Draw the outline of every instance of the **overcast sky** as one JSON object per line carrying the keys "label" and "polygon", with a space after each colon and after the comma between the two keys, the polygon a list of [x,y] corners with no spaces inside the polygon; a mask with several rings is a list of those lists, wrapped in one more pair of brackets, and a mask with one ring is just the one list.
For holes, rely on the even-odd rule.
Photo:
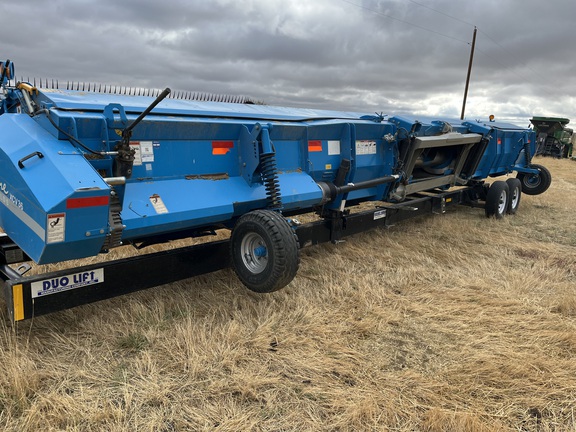
{"label": "overcast sky", "polygon": [[466,114],[469,119],[486,118],[490,114],[525,126],[533,115],[568,117],[576,125],[576,57],[573,52],[576,42],[576,0],[163,0],[2,0],[0,4],[2,58],[14,61],[17,78],[37,77],[140,87],[163,88],[221,94],[242,95],[274,105],[357,111],[460,117],[474,25],[478,30]]}

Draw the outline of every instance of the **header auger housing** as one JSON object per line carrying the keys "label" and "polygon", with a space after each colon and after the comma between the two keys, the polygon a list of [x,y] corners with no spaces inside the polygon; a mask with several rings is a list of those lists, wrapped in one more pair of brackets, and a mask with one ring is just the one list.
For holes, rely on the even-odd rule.
{"label": "header auger housing", "polygon": [[[270,292],[286,286],[297,274],[300,247],[328,241],[337,242],[347,236],[424,213],[443,212],[452,203],[483,207],[488,216],[502,217],[517,210],[522,189],[543,192],[550,180],[546,169],[530,164],[535,144],[533,131],[505,123],[414,118],[357,113],[169,98],[170,90],[152,94],[114,94],[78,89],[39,88],[31,83],[14,82],[14,65],[8,61],[1,65],[0,133],[0,225],[6,234],[0,238],[0,269],[8,308],[13,321],[209,272],[232,265],[241,281],[255,292]],[[146,246],[178,239],[209,235],[220,229],[231,230],[230,239],[26,277],[20,269],[31,264],[55,263],[94,256],[121,245]],[[518,171],[522,181],[497,182],[489,187],[485,179]],[[317,220],[301,225],[293,216],[315,212]],[[359,203],[373,202],[375,206],[356,210]]]}

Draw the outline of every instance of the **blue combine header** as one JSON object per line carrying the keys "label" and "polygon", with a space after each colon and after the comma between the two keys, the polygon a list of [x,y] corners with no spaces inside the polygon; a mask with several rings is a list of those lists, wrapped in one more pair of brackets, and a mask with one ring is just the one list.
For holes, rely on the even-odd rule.
{"label": "blue combine header", "polygon": [[[197,273],[232,265],[244,285],[257,292],[270,292],[286,286],[297,274],[300,247],[325,241],[336,242],[345,236],[423,212],[442,210],[450,203],[484,207],[486,215],[500,217],[517,211],[521,192],[535,194],[546,190],[552,178],[544,167],[530,163],[535,147],[534,131],[503,123],[454,120],[289,108],[250,104],[171,99],[169,88],[153,96],[100,93],[91,91],[38,88],[28,83],[14,82],[14,65],[8,61],[1,63],[0,134],[0,225],[5,233],[1,247],[6,296],[14,319],[28,318],[33,312],[27,301],[36,300],[35,314],[83,303],[78,292],[89,286],[93,301],[120,293],[113,285],[110,267],[142,265],[131,260],[31,278],[9,266],[23,262],[54,263],[97,255],[122,245],[144,246],[176,239],[209,235],[220,229],[231,230],[230,240],[198,256],[186,249],[186,267]],[[191,275],[176,269],[167,278],[164,258],[152,254],[147,268],[158,266],[140,288]],[[315,211],[319,220],[302,226],[293,216]],[[487,185],[484,180],[516,171],[518,177]],[[374,209],[352,212],[357,203],[376,202]],[[206,257],[214,256],[214,265],[206,264]]]}

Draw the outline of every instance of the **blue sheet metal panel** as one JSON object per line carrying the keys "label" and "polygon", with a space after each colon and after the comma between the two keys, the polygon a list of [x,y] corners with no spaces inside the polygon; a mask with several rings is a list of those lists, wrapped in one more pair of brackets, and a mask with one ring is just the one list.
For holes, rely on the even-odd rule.
{"label": "blue sheet metal panel", "polygon": [[498,176],[511,172],[514,168],[517,160],[521,162],[524,158],[519,158],[525,142],[530,142],[532,155],[535,147],[533,132],[529,129],[505,122],[479,121],[474,121],[451,119],[437,119],[426,117],[394,116],[390,120],[406,131],[411,131],[413,126],[417,121],[416,135],[420,136],[435,135],[441,133],[442,121],[450,125],[453,131],[461,133],[476,133],[491,138],[476,170],[470,178],[481,179],[491,176]]}
{"label": "blue sheet metal panel", "polygon": [[[123,239],[131,240],[157,234],[226,223],[234,217],[238,217],[248,211],[266,207],[266,192],[263,185],[248,185],[241,176],[221,180],[177,179],[133,182],[126,186],[122,219],[126,227],[123,233]],[[284,209],[289,210],[312,207],[321,201],[322,195],[320,188],[307,174],[298,172],[280,173],[279,179]]]}
{"label": "blue sheet metal panel", "polygon": [[[250,183],[239,177],[240,146],[245,145],[238,136],[242,130],[250,130],[256,123],[233,119],[202,121],[186,117],[168,121],[156,115],[154,123],[164,125],[165,132],[161,136],[189,138],[185,140],[132,141],[137,146],[147,146],[147,150],[139,149],[133,175],[126,188],[122,217],[127,227],[123,235],[125,239],[225,222],[248,211],[266,206],[266,195],[264,187],[260,182]],[[354,160],[356,141],[352,147],[351,125],[340,120],[295,123],[279,122],[266,123],[276,152],[283,208],[287,210],[309,208],[321,201],[321,192],[314,180],[333,181],[342,157]],[[393,131],[393,125],[357,120],[361,138],[370,138],[374,146],[382,146],[382,136]],[[361,180],[387,175],[391,171],[393,152],[389,151],[386,171],[383,159],[373,166],[373,158],[362,155],[363,162],[360,171]],[[153,195],[160,197],[169,214],[158,214],[150,200]],[[135,138],[153,136],[144,128],[139,130]],[[376,194],[375,190],[356,193],[360,196]],[[217,140],[197,140],[216,136]],[[377,158],[383,158],[385,153],[379,152]]]}
{"label": "blue sheet metal panel", "polygon": [[[237,175],[239,167],[230,165],[231,158],[237,158],[237,141],[244,126],[239,120],[184,118],[151,115],[136,127],[131,139],[133,147],[137,152],[133,177],[175,177],[193,174],[209,174],[226,172],[230,175]],[[74,124],[75,137],[95,151],[112,151],[121,137],[114,126],[109,127],[103,113],[83,113],[54,110],[52,114],[62,128],[69,130],[69,125]],[[225,154],[227,158],[209,158],[213,153],[213,142],[234,141]],[[54,130],[53,126],[47,125],[48,130]],[[64,135],[60,134],[60,139],[68,139]],[[98,164],[98,160],[92,160],[94,165]],[[112,167],[110,158],[107,166]],[[102,144],[108,140],[108,147]],[[134,120],[135,116],[130,116],[130,121]]]}
{"label": "blue sheet metal panel", "polygon": [[[193,180],[177,179],[130,183],[126,185],[124,197],[124,207],[122,211],[122,221],[126,227],[122,237],[126,240],[135,239],[155,234],[170,232],[224,222],[232,217],[234,210],[232,196],[239,193],[239,189],[250,189],[242,178],[235,177],[228,180]],[[252,198],[263,198],[257,193]]]}
{"label": "blue sheet metal panel", "polygon": [[283,208],[287,210],[308,209],[320,203],[322,199],[322,193],[320,188],[314,180],[306,173],[294,172],[286,172],[279,175],[279,180],[282,198]]}
{"label": "blue sheet metal panel", "polygon": [[239,176],[238,151],[238,140],[183,140],[179,141],[171,140],[133,139],[130,145],[136,152],[132,177],[127,181],[130,183],[139,181],[143,179],[162,179],[217,175],[225,175],[230,177]]}
{"label": "blue sheet metal panel", "polygon": [[512,172],[526,143],[528,143],[533,149],[535,145],[534,134],[531,130],[507,123],[497,122],[463,122],[473,133],[480,133],[485,136],[489,136],[490,140],[478,167],[472,178],[482,179],[491,176],[498,176]]}
{"label": "blue sheet metal panel", "polygon": [[[362,123],[356,122],[352,124],[353,142],[354,143],[352,147],[354,162],[349,181],[354,183],[365,181],[394,174],[394,169],[397,161],[396,142],[392,140],[396,130],[396,126],[391,123],[386,122],[380,123]],[[348,195],[348,199],[362,199],[381,200],[386,194],[391,185],[388,183],[371,188],[354,191]]]}
{"label": "blue sheet metal panel", "polygon": [[273,143],[274,149],[276,153],[276,157],[277,169],[281,172],[302,171],[306,171],[305,158],[305,151],[307,132],[308,128],[306,123],[269,122],[268,124],[270,131],[270,138]]}
{"label": "blue sheet metal panel", "polygon": [[[369,120],[347,120],[334,119],[312,122],[308,122],[307,143],[304,147],[307,156],[304,165],[315,181],[334,181],[342,160],[347,159],[351,161],[351,168],[344,183],[368,180],[392,174],[395,158],[392,144],[384,140],[384,136],[388,134],[392,136],[395,132],[395,126],[387,122],[379,123]],[[350,194],[351,198],[377,199],[382,197],[389,185],[382,185],[377,187],[355,191]],[[330,207],[339,207],[342,197],[338,197],[334,202],[327,205]]]}
{"label": "blue sheet metal panel", "polygon": [[[504,174],[511,171],[523,143],[516,147],[511,139],[510,133],[505,133],[501,131],[494,130],[491,135],[492,136],[481,161],[473,177],[478,178],[485,178],[491,175]],[[514,154],[510,153],[514,150]]]}
{"label": "blue sheet metal panel", "polygon": [[469,127],[474,124],[478,125],[479,127],[483,127],[487,129],[496,129],[504,131],[525,131],[530,132],[530,128],[520,126],[510,123],[506,122],[494,121],[487,121],[475,120],[477,121],[463,120],[462,124]]}
{"label": "blue sheet metal panel", "polygon": [[[79,112],[70,112],[53,109],[49,111],[50,118],[64,131],[80,140],[94,150],[99,151],[106,150],[105,141],[108,135],[105,118],[101,113]],[[34,117],[34,120],[38,122],[42,127],[59,139],[68,141],[69,137],[54,127],[49,121],[46,114],[42,113]],[[118,135],[114,134],[114,139],[120,139]]]}
{"label": "blue sheet metal panel", "polygon": [[[413,130],[419,136],[433,136],[442,134],[443,130],[446,131],[446,128],[450,128],[454,132],[467,133],[467,126],[462,124],[461,120],[450,118],[442,118],[427,116],[417,116],[403,115],[401,116],[391,116],[388,120],[392,123],[403,129],[404,136]],[[416,125],[415,129],[412,128]]]}
{"label": "blue sheet metal panel", "polygon": [[352,141],[351,128],[348,122],[341,121],[337,122],[319,122],[311,123],[307,129],[307,139],[305,145],[305,150],[306,158],[304,168],[315,181],[334,181],[342,159],[352,159]]}
{"label": "blue sheet metal panel", "polygon": [[[337,118],[348,119],[357,119],[365,115],[364,113],[283,107],[265,105],[194,101],[171,99],[166,99],[154,109],[154,113],[170,115],[183,115],[209,117],[229,117],[262,120],[279,120],[300,121],[308,119]],[[40,97],[44,104],[52,105],[65,110],[86,111],[103,111],[106,105],[113,103],[121,104],[128,113],[140,113],[155,99],[151,97],[108,94],[76,91],[43,89]]]}
{"label": "blue sheet metal panel", "polygon": [[[44,263],[61,260],[61,256],[51,256],[52,250],[60,248],[58,244],[86,240],[86,232],[95,232],[93,236],[81,250],[68,249],[67,259],[95,255],[99,252],[107,230],[109,189],[87,161],[67,142],[59,141],[28,116],[5,114],[0,117],[0,129],[4,132],[0,138],[0,151],[4,153],[0,157],[0,181],[4,196],[0,210],[0,216],[3,228],[35,262]],[[99,197],[107,202],[96,200],[101,203],[97,208],[93,206],[93,197]],[[29,155],[34,155],[23,162],[23,169],[17,164]],[[88,197],[89,201],[76,200]],[[86,212],[87,203],[92,208]],[[71,202],[74,208],[68,208]]]}
{"label": "blue sheet metal panel", "polygon": [[[259,122],[257,120],[200,118],[191,116],[173,117],[155,114],[146,119],[135,128],[132,138],[132,143],[137,152],[133,178],[175,178],[181,176],[226,173],[230,176],[240,175],[241,153],[240,149],[243,133],[248,135]],[[276,153],[277,166],[280,171],[301,170],[305,171],[310,168],[306,154],[308,152],[307,135],[309,127],[316,122],[296,122],[270,121],[262,124],[268,128]],[[102,114],[54,111],[53,115],[58,118],[60,125],[66,128],[68,124],[80,124],[92,120],[93,127],[77,127],[78,137],[83,143],[95,143],[91,148],[101,150],[101,137],[94,138],[95,134],[99,134],[97,125],[103,122]],[[107,150],[112,150],[118,138],[112,129],[110,146]],[[141,148],[146,148],[146,155],[141,154]],[[342,123],[334,125],[342,129]]]}
{"label": "blue sheet metal panel", "polygon": [[[170,132],[153,133],[146,128],[138,128],[133,137],[132,144],[138,150],[132,182],[139,178],[153,178],[157,179],[199,176],[218,174],[225,174],[229,177],[241,176],[242,152],[241,146],[253,144],[242,141],[243,132],[248,133],[258,123],[231,119],[208,121],[186,118],[167,122],[156,117],[154,124],[159,125]],[[276,154],[277,167],[280,172],[302,170],[303,148],[306,132],[306,123],[290,123],[274,122],[267,124]],[[155,136],[164,137],[165,139],[150,140]],[[144,145],[147,150],[143,153]]]}

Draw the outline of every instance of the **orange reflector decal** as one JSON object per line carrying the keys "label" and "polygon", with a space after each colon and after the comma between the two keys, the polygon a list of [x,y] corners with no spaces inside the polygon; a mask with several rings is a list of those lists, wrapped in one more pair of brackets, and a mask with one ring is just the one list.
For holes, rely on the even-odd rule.
{"label": "orange reflector decal", "polygon": [[322,141],[320,140],[309,140],[308,143],[308,151],[311,152],[321,152],[322,150]]}
{"label": "orange reflector decal", "polygon": [[109,204],[109,196],[100,196],[98,197],[72,198],[68,199],[66,202],[66,208],[69,209],[90,207],[101,206],[105,206]]}
{"label": "orange reflector decal", "polygon": [[13,313],[14,321],[19,321],[24,319],[24,311],[23,290],[23,286],[20,284],[12,286],[13,291],[12,296],[13,294]]}
{"label": "orange reflector decal", "polygon": [[106,205],[110,202],[110,196],[104,196],[102,197],[97,197],[75,198],[70,198],[66,200],[66,208],[76,208],[93,207],[97,207],[101,206]]}
{"label": "orange reflector decal", "polygon": [[227,154],[230,150],[230,149],[234,147],[234,142],[232,141],[212,141],[212,154],[215,155],[223,155]]}
{"label": "orange reflector decal", "polygon": [[499,137],[497,140],[497,144],[500,145],[502,144],[502,141]]}

